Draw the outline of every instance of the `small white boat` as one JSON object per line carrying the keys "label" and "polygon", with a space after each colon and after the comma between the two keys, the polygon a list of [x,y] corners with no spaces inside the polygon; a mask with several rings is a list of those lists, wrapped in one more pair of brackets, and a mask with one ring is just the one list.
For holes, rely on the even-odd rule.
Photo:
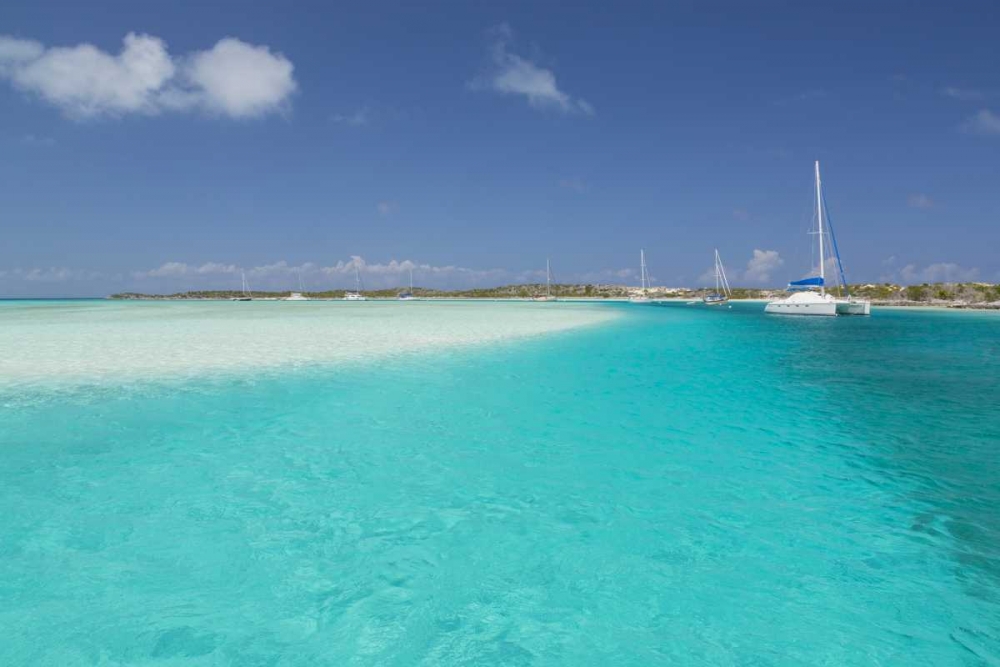
{"label": "small white boat", "polygon": [[[769,302],[765,307],[765,312],[771,314],[811,316],[870,315],[870,301],[850,296],[834,233],[828,219],[824,228],[824,202],[821,183],[819,162],[815,161],[816,212],[818,229],[814,234],[818,237],[819,251],[819,266],[818,275],[811,276],[789,283],[787,289],[791,294],[787,297]],[[834,260],[838,275],[837,289],[844,294],[835,296],[827,292],[826,277],[827,249],[826,236],[829,232],[833,256],[828,259]]]}
{"label": "small white boat", "polygon": [[721,305],[727,303],[730,299],[732,295],[721,259],[717,248],[715,251],[715,292],[707,295],[703,297],[703,303],[710,306]]}
{"label": "small white boat", "polygon": [[629,302],[640,303],[650,302],[648,291],[651,287],[651,283],[649,277],[644,254],[644,249],[640,249],[640,256],[641,282],[641,291],[638,295],[633,295],[629,298]]}
{"label": "small white boat", "polygon": [[546,259],[546,292],[544,296],[537,296],[532,299],[535,301],[556,301],[556,297],[551,295],[551,275],[549,258]]}
{"label": "small white boat", "polygon": [[230,300],[237,301],[252,301],[252,294],[249,288],[249,286],[245,277],[245,272],[241,271],[242,284],[241,289],[241,295],[237,297],[234,297]]}
{"label": "small white boat", "polygon": [[346,292],[342,300],[349,301],[366,301],[367,299],[361,292],[361,283],[359,270],[357,264],[355,264],[356,282],[356,289],[352,292]]}

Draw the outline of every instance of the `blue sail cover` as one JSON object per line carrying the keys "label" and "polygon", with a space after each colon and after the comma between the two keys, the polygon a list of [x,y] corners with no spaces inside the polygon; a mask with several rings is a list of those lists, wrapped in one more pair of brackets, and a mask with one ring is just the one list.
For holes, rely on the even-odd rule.
{"label": "blue sail cover", "polygon": [[796,281],[793,281],[788,284],[788,290],[799,290],[808,289],[812,287],[820,287],[824,286],[824,278],[817,276],[815,277],[811,277]]}

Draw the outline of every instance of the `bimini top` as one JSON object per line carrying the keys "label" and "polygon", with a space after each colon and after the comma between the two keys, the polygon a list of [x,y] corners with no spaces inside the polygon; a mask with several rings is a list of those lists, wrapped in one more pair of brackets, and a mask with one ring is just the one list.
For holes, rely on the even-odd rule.
{"label": "bimini top", "polygon": [[820,287],[824,286],[824,281],[823,277],[816,276],[802,279],[797,281],[793,281],[788,284],[787,290],[790,291],[808,289],[812,287]]}

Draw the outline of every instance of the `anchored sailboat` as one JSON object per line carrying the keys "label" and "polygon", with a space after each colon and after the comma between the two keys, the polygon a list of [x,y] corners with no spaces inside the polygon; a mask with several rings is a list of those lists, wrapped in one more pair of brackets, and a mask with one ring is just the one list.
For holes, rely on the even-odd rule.
{"label": "anchored sailboat", "polygon": [[551,274],[549,257],[546,260],[546,291],[544,296],[535,297],[534,300],[539,301],[554,301],[557,299],[551,295]]}
{"label": "anchored sailboat", "polygon": [[241,270],[241,277],[242,281],[241,290],[241,295],[237,297],[232,298],[233,301],[252,301],[252,294],[250,290],[245,276],[245,272]]}
{"label": "anchored sailboat", "polygon": [[285,300],[298,301],[303,301],[310,300],[308,297],[304,296],[304,291],[303,284],[301,274],[301,270],[298,270],[297,273],[298,278],[298,282],[299,292],[291,292],[289,296],[285,298]]}
{"label": "anchored sailboat", "polygon": [[703,297],[703,302],[707,305],[720,305],[728,302],[732,295],[726,275],[718,250],[716,248],[715,253],[715,292],[707,295]]}
{"label": "anchored sailboat", "polygon": [[413,276],[412,267],[409,270],[409,290],[402,292],[397,296],[399,300],[414,300],[413,289]]}
{"label": "anchored sailboat", "polygon": [[361,282],[359,268],[355,262],[356,286],[355,292],[346,292],[342,300],[353,301],[364,301],[368,299],[361,293]]}
{"label": "anchored sailboat", "polygon": [[[819,240],[819,276],[811,276],[789,283],[787,290],[792,293],[790,296],[769,302],[765,308],[765,313],[778,314],[824,316],[849,315],[870,315],[870,301],[851,297],[849,291],[834,233],[827,213],[826,228],[824,228],[824,219],[825,205],[822,191],[819,162],[815,161],[815,170],[816,206],[818,229],[815,233]],[[844,296],[834,296],[826,292],[826,265],[827,261],[825,240],[828,232],[833,253],[838,276],[838,292],[843,291]]]}
{"label": "anchored sailboat", "polygon": [[645,257],[644,249],[640,249],[640,256],[641,282],[641,290],[640,294],[631,296],[629,300],[632,302],[649,302],[648,291],[651,287],[651,282],[649,278]]}

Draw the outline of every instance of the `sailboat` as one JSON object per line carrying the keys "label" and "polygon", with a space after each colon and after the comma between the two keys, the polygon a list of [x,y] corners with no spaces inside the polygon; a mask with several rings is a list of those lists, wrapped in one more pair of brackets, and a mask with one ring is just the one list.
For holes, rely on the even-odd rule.
{"label": "sailboat", "polygon": [[359,269],[356,263],[355,265],[356,281],[356,289],[352,292],[346,292],[342,300],[351,301],[364,301],[368,299],[361,293],[361,283]]}
{"label": "sailboat", "polygon": [[232,298],[233,301],[252,301],[252,294],[250,290],[245,276],[245,272],[241,271],[242,284],[241,287],[241,295],[237,297]]}
{"label": "sailboat", "polygon": [[[819,266],[818,275],[811,276],[789,283],[787,289],[791,294],[787,297],[769,302],[765,308],[765,313],[776,314],[822,316],[853,315],[870,315],[870,301],[851,297],[848,288],[835,236],[827,213],[826,228],[824,226],[824,216],[825,208],[821,182],[819,161],[815,161],[816,210],[818,229],[815,233],[819,240]],[[826,291],[826,237],[828,233],[833,252],[833,258],[838,274],[838,292],[842,290],[846,296],[834,296]]]}
{"label": "sailboat", "polygon": [[299,292],[291,292],[289,296],[284,299],[290,301],[306,301],[310,299],[304,295],[305,289],[304,291],[301,275],[301,271],[297,271],[298,276],[298,280]]}
{"label": "sailboat", "polygon": [[717,248],[715,251],[715,292],[707,295],[703,297],[703,302],[707,305],[721,305],[729,301],[732,296],[727,277]]}
{"label": "sailboat", "polygon": [[554,301],[557,299],[551,295],[551,273],[549,260],[547,257],[546,262],[546,292],[544,296],[538,296],[533,299],[537,301]]}
{"label": "sailboat", "polygon": [[401,293],[397,296],[399,300],[414,300],[413,289],[413,276],[412,267],[409,270],[409,290]]}
{"label": "sailboat", "polygon": [[649,278],[645,257],[644,249],[640,249],[640,256],[641,282],[641,294],[631,296],[629,300],[632,302],[649,302],[648,291],[651,287],[651,282]]}

